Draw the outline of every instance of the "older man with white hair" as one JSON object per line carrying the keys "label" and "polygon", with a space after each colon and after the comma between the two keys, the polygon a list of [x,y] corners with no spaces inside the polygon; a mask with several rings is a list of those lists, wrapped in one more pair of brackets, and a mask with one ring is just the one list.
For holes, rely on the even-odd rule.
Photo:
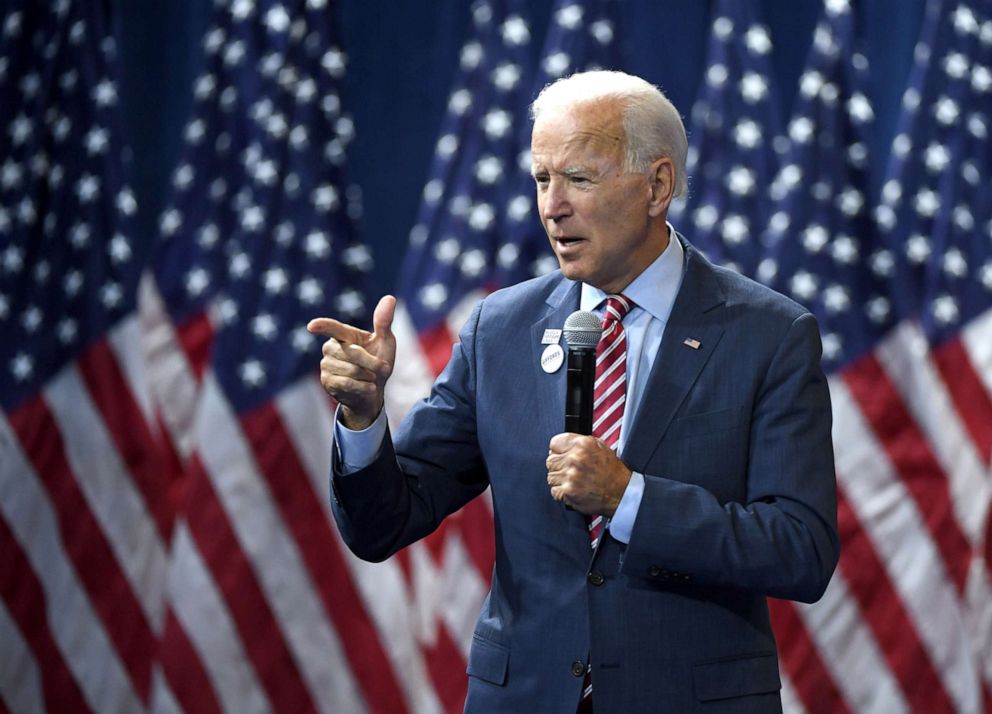
{"label": "older man with white hair", "polygon": [[[561,266],[555,273],[496,292],[477,305],[429,398],[416,405],[392,437],[383,412],[383,392],[397,356],[391,325],[395,300],[386,295],[376,308],[372,333],[323,317],[310,322],[310,330],[326,336],[321,381],[340,406],[334,437],[333,510],[345,541],[361,558],[380,560],[433,531],[445,517],[491,487],[495,514],[496,561],[490,594],[479,617],[469,659],[466,711],[492,713],[781,712],[777,655],[766,604],[766,596],[813,602],[824,592],[839,555],[830,407],[816,322],[803,307],[735,273],[712,265],[666,222],[670,201],[686,189],[686,137],[678,112],[656,87],[619,71],[571,75],[546,87],[533,104],[532,165],[541,220]],[[561,365],[560,329],[575,310],[591,311],[603,322],[596,362],[592,434],[562,432],[566,377]]]}

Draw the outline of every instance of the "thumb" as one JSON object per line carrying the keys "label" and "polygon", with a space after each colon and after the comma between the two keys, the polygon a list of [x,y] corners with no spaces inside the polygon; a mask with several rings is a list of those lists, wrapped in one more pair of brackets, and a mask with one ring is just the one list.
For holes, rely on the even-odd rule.
{"label": "thumb", "polygon": [[376,336],[382,338],[388,338],[392,337],[391,327],[394,317],[396,305],[396,298],[391,295],[386,295],[380,299],[373,313],[373,329]]}

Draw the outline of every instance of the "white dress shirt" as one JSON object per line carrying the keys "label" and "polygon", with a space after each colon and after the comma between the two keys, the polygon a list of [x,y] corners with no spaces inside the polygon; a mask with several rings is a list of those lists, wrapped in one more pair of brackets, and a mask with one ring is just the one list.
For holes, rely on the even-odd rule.
{"label": "white dress shirt", "polygon": [[[681,284],[685,251],[669,225],[669,246],[622,291],[635,305],[623,321],[627,342],[626,381],[627,393],[617,452],[622,456],[626,440],[638,411],[673,305]],[[372,463],[378,455],[387,428],[384,409],[374,423],[361,432],[348,429],[335,418],[336,439],[345,475],[357,471]],[[634,472],[609,526],[613,538],[625,543],[629,541],[644,488],[643,474]],[[583,282],[581,290],[580,309],[593,312],[602,319],[607,293]]]}

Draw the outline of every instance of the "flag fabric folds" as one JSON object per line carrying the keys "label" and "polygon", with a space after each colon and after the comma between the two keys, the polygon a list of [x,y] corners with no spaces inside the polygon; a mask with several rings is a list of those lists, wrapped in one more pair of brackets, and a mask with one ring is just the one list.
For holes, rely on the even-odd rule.
{"label": "flag fabric folds", "polygon": [[169,482],[160,462],[154,420],[142,367],[134,295],[140,268],[134,244],[135,197],[126,181],[115,40],[105,4],[63,1],[47,3],[11,2],[0,32],[0,263],[0,397],[0,644],[0,697],[9,711],[144,712],[150,697],[157,640],[163,617],[162,594],[172,522]]}
{"label": "flag fabric folds", "polygon": [[781,135],[780,105],[770,71],[772,39],[766,26],[760,22],[757,3],[732,0],[717,0],[713,4],[713,16],[703,84],[692,110],[689,126],[688,197],[674,201],[669,216],[711,260],[753,277],[762,253],[760,239],[771,200],[767,189],[776,173],[778,159],[776,150],[782,151],[787,142]]}

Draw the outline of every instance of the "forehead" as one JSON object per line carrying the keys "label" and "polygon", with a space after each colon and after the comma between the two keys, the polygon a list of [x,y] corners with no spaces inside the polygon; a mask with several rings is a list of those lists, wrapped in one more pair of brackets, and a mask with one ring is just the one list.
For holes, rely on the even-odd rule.
{"label": "forehead", "polygon": [[615,102],[601,102],[548,108],[535,121],[532,136],[532,155],[535,164],[556,163],[560,161],[599,157],[614,159],[618,158],[623,148],[624,139],[621,112]]}

